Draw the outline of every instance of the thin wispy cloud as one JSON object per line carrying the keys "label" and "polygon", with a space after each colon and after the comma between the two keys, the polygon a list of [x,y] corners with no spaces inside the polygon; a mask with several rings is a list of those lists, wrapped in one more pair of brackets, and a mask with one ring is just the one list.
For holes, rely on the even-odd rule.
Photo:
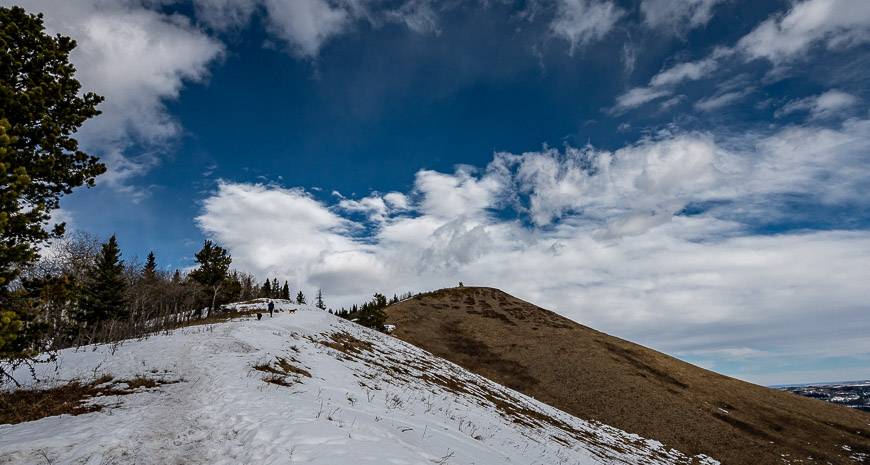
{"label": "thin wispy cloud", "polygon": [[556,14],[549,26],[555,35],[564,39],[569,43],[571,53],[589,43],[602,38],[610,32],[625,12],[610,0],[558,0]]}
{"label": "thin wispy cloud", "polygon": [[775,116],[780,117],[798,112],[807,112],[812,119],[821,119],[839,116],[853,107],[859,102],[858,98],[848,93],[833,89],[819,95],[790,101],[776,112]]}
{"label": "thin wispy cloud", "polygon": [[[870,5],[860,0],[805,0],[796,3],[785,12],[773,15],[737,41],[734,45],[721,45],[703,59],[679,63],[663,70],[651,78],[647,86],[633,88],[620,95],[611,111],[617,113],[639,107],[653,100],[672,94],[676,86],[684,82],[719,77],[715,73],[736,59],[742,62],[763,59],[775,66],[781,66],[805,59],[819,47],[832,52],[843,51],[870,42]],[[717,108],[737,100],[738,93],[730,92],[713,99],[708,98],[696,104],[697,109],[704,111]],[[661,2],[657,11],[663,14],[668,11],[669,2]],[[684,15],[692,8],[683,8]],[[653,3],[645,3],[649,9]],[[696,1],[695,8],[701,9]]]}
{"label": "thin wispy cloud", "polygon": [[706,25],[713,16],[715,6],[727,0],[643,0],[640,4],[640,9],[645,24],[649,27],[658,31],[682,34],[691,29]]}
{"label": "thin wispy cloud", "polygon": [[843,49],[870,41],[870,4],[861,0],[806,0],[797,3],[784,14],[776,15],[765,21],[738,42],[737,47],[750,58],[763,58],[775,63],[802,58],[814,46],[818,45],[831,50]]}

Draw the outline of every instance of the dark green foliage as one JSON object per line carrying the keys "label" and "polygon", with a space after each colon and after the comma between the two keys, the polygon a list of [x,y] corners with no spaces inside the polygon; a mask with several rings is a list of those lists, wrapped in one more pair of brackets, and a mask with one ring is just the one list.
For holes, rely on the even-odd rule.
{"label": "dark green foliage", "polygon": [[384,324],[386,320],[386,315],[383,309],[387,307],[388,303],[387,299],[383,294],[375,293],[372,300],[363,304],[359,307],[353,306],[350,311],[344,310],[337,313],[340,317],[355,321],[359,324],[380,331],[384,331]]}
{"label": "dark green foliage", "polygon": [[379,293],[375,293],[373,297],[372,301],[363,304],[360,310],[357,322],[364,326],[382,331],[386,320],[386,315],[383,310],[387,305],[387,300],[385,296]]}
{"label": "dark green foliage", "polygon": [[395,295],[388,301],[386,297],[379,293],[374,294],[373,299],[365,303],[360,306],[354,305],[348,310],[344,308],[335,312],[336,316],[355,321],[360,324],[380,331],[384,331],[384,324],[386,320],[386,315],[383,310],[388,306],[406,299],[413,297],[411,291],[400,295]]}
{"label": "dark green foliage", "polygon": [[58,208],[60,196],[71,193],[75,187],[94,184],[94,178],[106,170],[95,158],[79,150],[77,142],[72,136],[86,120],[98,114],[96,107],[103,99],[92,93],[80,93],[80,85],[74,76],[75,69],[67,59],[76,44],[70,37],[45,35],[42,16],[28,14],[20,7],[0,8],[0,359],[16,359],[27,356],[36,351],[33,326],[37,324],[35,317],[28,313],[35,307],[19,294],[14,295],[9,286],[20,276],[23,269],[37,260],[39,248],[48,240],[63,235],[63,223],[48,228],[51,211]]}
{"label": "dark green foliage", "polygon": [[384,331],[384,324],[386,320],[386,315],[382,309],[370,309],[360,313],[357,319],[358,324],[380,331]]}
{"label": "dark green foliage", "polygon": [[277,278],[267,278],[258,291],[258,297],[262,298],[277,299],[285,299],[290,300],[290,291],[288,281],[287,283],[286,279],[282,287]]}
{"label": "dark green foliage", "polygon": [[127,285],[124,275],[124,268],[116,238],[113,234],[107,242],[102,245],[100,252],[86,274],[78,311],[75,318],[87,328],[108,320],[121,320],[129,316],[125,303],[125,293]]}
{"label": "dark green foliage", "polygon": [[301,290],[300,290],[297,295],[296,298],[296,303],[301,305],[302,304],[307,304],[305,297],[303,294]]}
{"label": "dark green foliage", "polygon": [[147,257],[145,265],[143,269],[143,279],[147,282],[152,282],[156,281],[157,277],[157,273],[156,258],[152,250]]}
{"label": "dark green foliage", "polygon": [[67,337],[72,335],[64,319],[66,315],[73,314],[77,306],[78,300],[82,290],[80,281],[70,273],[62,272],[56,275],[49,275],[22,279],[22,286],[20,290],[26,294],[30,303],[39,307],[41,315],[38,319],[41,328],[61,337]]}
{"label": "dark green foliage", "polygon": [[1,342],[0,358],[3,362],[7,362],[10,366],[0,366],[1,383],[7,378],[14,380],[10,375],[13,368],[21,363],[31,364],[32,358],[48,346],[41,344],[45,339],[47,324],[40,318],[39,307],[40,302],[35,297],[39,292],[30,293],[23,289],[19,289],[14,292],[8,293],[5,298],[6,305],[12,305],[13,311],[0,313],[0,334]]}
{"label": "dark green foliage", "polygon": [[196,261],[200,266],[191,272],[190,276],[194,281],[211,290],[212,296],[209,308],[211,313],[214,311],[218,293],[228,275],[228,271],[232,261],[231,257],[226,250],[219,246],[214,244],[210,240],[206,240],[201,250],[195,254]]}
{"label": "dark green foliage", "polygon": [[195,254],[195,258],[199,266],[190,273],[190,277],[204,286],[211,287],[221,284],[226,278],[232,259],[226,250],[219,246],[214,244],[210,240],[206,240],[201,250]]}
{"label": "dark green foliage", "polygon": [[316,294],[315,306],[321,310],[325,310],[326,308],[325,304],[323,300],[322,290],[318,288],[317,296]]}
{"label": "dark green foliage", "polygon": [[234,270],[224,281],[223,285],[221,287],[218,298],[221,303],[227,303],[239,298],[242,294],[244,286],[243,285],[242,280],[238,272]]}

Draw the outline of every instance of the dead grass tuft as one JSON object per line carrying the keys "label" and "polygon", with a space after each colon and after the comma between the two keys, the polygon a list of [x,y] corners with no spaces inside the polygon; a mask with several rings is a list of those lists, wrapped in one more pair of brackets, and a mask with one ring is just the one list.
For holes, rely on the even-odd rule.
{"label": "dead grass tuft", "polygon": [[294,382],[288,381],[287,377],[273,374],[263,378],[265,382],[286,387],[290,387],[293,386]]}
{"label": "dead grass tuft", "polygon": [[141,388],[148,388],[148,389],[157,387],[161,384],[158,381],[144,377],[140,376],[124,382],[127,384],[128,388],[133,390]]}
{"label": "dead grass tuft", "polygon": [[310,372],[291,363],[296,360],[279,357],[274,362],[258,364],[253,367],[256,370],[270,374],[262,380],[266,382],[283,386],[292,386],[293,384],[300,383],[302,377],[311,378]]}
{"label": "dead grass tuft", "polygon": [[15,424],[63,414],[78,415],[100,410],[100,405],[83,405],[83,401],[95,395],[94,384],[84,384],[74,381],[65,385],[54,388],[42,390],[29,390],[19,389],[15,391],[0,394],[0,424]]}
{"label": "dead grass tuft", "polygon": [[171,384],[179,381],[156,380],[140,376],[127,380],[114,380],[111,375],[104,375],[88,383],[83,383],[78,379],[63,385],[47,389],[20,389],[0,393],[0,424],[15,424],[63,414],[76,415],[100,411],[102,405],[87,402],[100,396],[123,395],[133,394],[143,388],[154,388],[164,384]]}

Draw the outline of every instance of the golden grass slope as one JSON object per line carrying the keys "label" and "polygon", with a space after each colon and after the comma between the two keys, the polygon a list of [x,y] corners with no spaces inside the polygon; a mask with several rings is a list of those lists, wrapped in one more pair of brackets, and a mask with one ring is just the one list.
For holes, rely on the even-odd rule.
{"label": "golden grass slope", "polygon": [[583,419],[593,419],[653,439],[692,455],[704,453],[726,464],[839,464],[870,463],[870,414],[736,380],[681,361],[648,348],[601,333],[495,289],[466,287],[440,290],[409,299],[387,307],[388,323],[398,326],[393,335],[499,383],[522,392]]}

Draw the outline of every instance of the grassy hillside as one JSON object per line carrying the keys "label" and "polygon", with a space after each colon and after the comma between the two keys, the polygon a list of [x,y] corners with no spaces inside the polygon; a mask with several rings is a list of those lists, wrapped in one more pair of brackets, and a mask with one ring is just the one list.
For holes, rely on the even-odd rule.
{"label": "grassy hillside", "polygon": [[868,414],[747,383],[708,371],[655,351],[593,330],[493,288],[467,288],[444,289],[400,302],[387,308],[388,323],[398,325],[393,335],[477,373],[579,417],[599,421],[657,440],[688,454],[705,453],[727,464],[794,463],[870,463],[870,424]]}

